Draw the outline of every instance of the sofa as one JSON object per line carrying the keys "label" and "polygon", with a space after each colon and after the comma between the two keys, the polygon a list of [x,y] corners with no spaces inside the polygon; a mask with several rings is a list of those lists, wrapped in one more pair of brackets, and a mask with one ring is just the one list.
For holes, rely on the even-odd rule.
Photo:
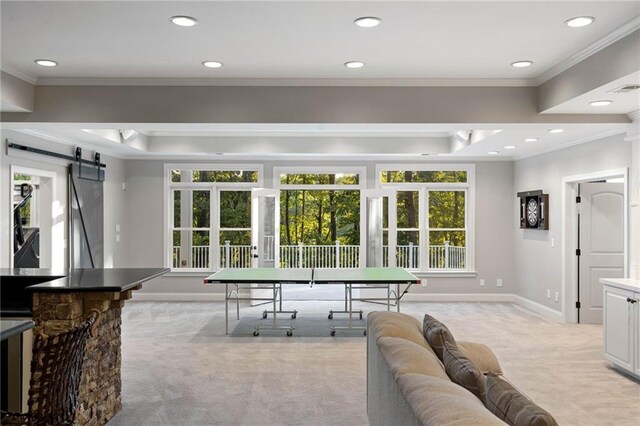
{"label": "sofa", "polygon": [[[557,425],[552,416],[516,390],[502,377],[502,370],[494,353],[484,344],[456,341],[445,326],[429,316],[425,315],[424,328],[429,328],[430,335],[423,331],[423,323],[411,316],[393,312],[373,312],[368,315],[367,328],[367,414],[371,426],[404,425],[521,425],[540,426]],[[451,353],[456,353],[463,363],[458,365],[472,382],[479,383],[482,393],[465,383],[466,388],[451,380],[450,374],[458,381],[455,363],[460,360],[451,358]],[[430,345],[425,336],[432,337],[434,332],[451,341],[446,343]],[[444,355],[446,362],[446,367],[441,359]],[[470,376],[471,370],[475,371],[475,376]]]}

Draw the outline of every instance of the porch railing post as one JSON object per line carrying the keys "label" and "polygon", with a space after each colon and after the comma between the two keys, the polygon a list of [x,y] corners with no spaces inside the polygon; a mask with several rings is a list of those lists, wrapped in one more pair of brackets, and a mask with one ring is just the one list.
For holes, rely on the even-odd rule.
{"label": "porch railing post", "polygon": [[409,242],[409,244],[408,251],[409,249],[408,258],[408,268],[413,268],[414,253],[413,248],[413,242]]}
{"label": "porch railing post", "polygon": [[301,268],[302,268],[303,256],[303,244],[304,243],[300,242],[298,244],[298,267]]}
{"label": "porch railing post", "polygon": [[230,267],[230,242],[231,241],[227,240],[225,242],[225,267],[228,268]]}
{"label": "porch railing post", "polygon": [[335,250],[336,256],[336,268],[340,268],[340,242],[336,240],[335,244],[336,246]]}
{"label": "porch railing post", "polygon": [[450,269],[450,261],[449,263],[450,257],[450,243],[449,241],[445,241],[445,267],[446,269]]}

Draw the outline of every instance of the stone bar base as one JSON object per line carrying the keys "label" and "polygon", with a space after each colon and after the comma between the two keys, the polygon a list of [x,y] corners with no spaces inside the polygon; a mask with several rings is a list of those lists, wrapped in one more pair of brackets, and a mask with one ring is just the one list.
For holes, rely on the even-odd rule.
{"label": "stone bar base", "polygon": [[76,417],[77,425],[105,425],[121,408],[121,311],[125,301],[131,298],[132,290],[122,292],[73,292],[57,293],[51,292],[33,293],[33,320],[35,324],[34,333],[42,332],[48,334],[66,330],[83,322],[93,309],[100,311],[100,316],[94,328],[94,335],[88,340],[86,356],[84,362],[79,394],[79,405]]}

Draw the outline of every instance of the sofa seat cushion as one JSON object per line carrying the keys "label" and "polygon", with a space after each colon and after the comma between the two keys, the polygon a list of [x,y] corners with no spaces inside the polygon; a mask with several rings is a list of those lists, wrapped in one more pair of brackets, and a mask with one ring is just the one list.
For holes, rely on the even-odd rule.
{"label": "sofa seat cushion", "polygon": [[555,419],[546,411],[540,407],[515,388],[512,384],[499,375],[489,374],[486,379],[486,406],[488,410],[507,423],[513,426],[557,426]]}
{"label": "sofa seat cushion", "polygon": [[441,322],[435,318],[427,314],[425,314],[422,328],[424,337],[435,353],[442,362],[443,358],[443,350],[446,341],[455,346],[456,342],[450,330]]}
{"label": "sofa seat cushion", "polygon": [[422,425],[429,426],[454,425],[471,425],[477,426],[492,425],[505,425],[502,421],[488,411],[483,404],[472,394],[463,388],[450,381],[420,374],[406,374],[398,378],[398,386],[416,416]]}
{"label": "sofa seat cushion", "polygon": [[480,343],[457,341],[455,342],[459,350],[475,364],[483,374],[493,373],[498,375],[503,374],[499,361],[492,350],[487,346]]}
{"label": "sofa seat cushion", "polygon": [[369,331],[374,333],[375,338],[388,337],[396,337],[411,341],[431,351],[431,349],[425,340],[422,334],[422,328],[420,322],[415,318],[405,314],[390,312],[371,312],[367,318]]}
{"label": "sofa seat cushion", "polygon": [[392,337],[382,337],[378,339],[378,344],[381,352],[396,381],[402,375],[411,373],[422,374],[439,378],[445,380],[449,380],[442,364],[432,350],[429,350],[411,341],[402,338]]}
{"label": "sofa seat cushion", "polygon": [[459,349],[446,341],[443,353],[443,362],[445,370],[451,381],[463,387],[476,396],[481,401],[485,403],[486,379],[483,373]]}

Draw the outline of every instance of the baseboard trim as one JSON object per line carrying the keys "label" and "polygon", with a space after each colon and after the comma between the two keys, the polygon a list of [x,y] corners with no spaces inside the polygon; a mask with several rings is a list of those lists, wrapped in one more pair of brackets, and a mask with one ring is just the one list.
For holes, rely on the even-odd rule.
{"label": "baseboard trim", "polygon": [[[541,304],[512,293],[407,293],[402,299],[403,302],[488,302],[514,303],[547,319],[560,323],[564,322],[562,312],[552,309]],[[133,292],[132,301],[137,302],[224,302],[224,293],[165,293]]]}
{"label": "baseboard trim", "polygon": [[491,293],[421,293],[408,293],[403,296],[402,301],[413,302],[513,302],[513,294]]}
{"label": "baseboard trim", "polygon": [[224,293],[164,293],[134,292],[131,301],[138,302],[224,302]]}
{"label": "baseboard trim", "polygon": [[564,321],[562,312],[553,309],[543,305],[539,303],[515,294],[512,294],[513,302],[514,303],[523,307],[540,315],[545,318],[549,319],[553,321],[562,323]]}

